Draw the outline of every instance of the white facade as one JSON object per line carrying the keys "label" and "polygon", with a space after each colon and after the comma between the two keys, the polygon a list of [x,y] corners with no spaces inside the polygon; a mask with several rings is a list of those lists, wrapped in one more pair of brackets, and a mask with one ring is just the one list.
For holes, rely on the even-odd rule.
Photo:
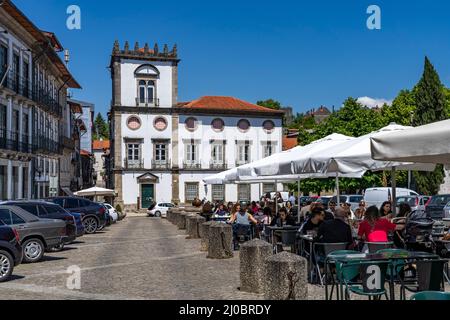
{"label": "white facade", "polygon": [[[0,8],[0,30],[5,32],[0,32],[0,134],[1,138],[0,151],[0,200],[39,198],[58,194],[59,188],[59,162],[62,154],[61,150],[60,137],[64,135],[63,128],[67,121],[64,111],[66,98],[66,89],[71,86],[79,87],[57,55],[56,51],[59,45],[54,35],[40,31],[26,19],[16,20],[14,17],[21,13],[13,6],[9,2],[5,2]],[[40,45],[36,48],[37,42],[48,43],[51,47],[43,51]],[[12,11],[16,15],[9,15]],[[36,61],[32,58],[37,56]]]}
{"label": "white facade", "polygon": [[261,107],[230,97],[204,97],[189,103],[177,104],[178,78],[178,62],[176,47],[170,52],[160,53],[156,50],[142,49],[130,51],[127,44],[122,51],[116,41],[113,52],[111,66],[113,85],[113,101],[110,116],[111,138],[111,163],[110,174],[117,194],[116,201],[123,204],[127,209],[145,209],[150,200],[165,202],[189,203],[195,197],[208,199],[214,201],[243,201],[258,200],[265,190],[269,191],[281,190],[282,185],[275,186],[256,184],[250,185],[205,186],[202,181],[205,177],[282,151],[282,113]]}

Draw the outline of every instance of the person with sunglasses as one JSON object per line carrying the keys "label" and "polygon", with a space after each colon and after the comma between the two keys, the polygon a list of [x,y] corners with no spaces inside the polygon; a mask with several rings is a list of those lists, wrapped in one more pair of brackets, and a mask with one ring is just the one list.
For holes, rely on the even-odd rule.
{"label": "person with sunglasses", "polygon": [[366,210],[366,203],[363,199],[359,204],[357,209],[356,209],[354,213],[355,215],[355,219],[360,220],[362,220],[364,217]]}

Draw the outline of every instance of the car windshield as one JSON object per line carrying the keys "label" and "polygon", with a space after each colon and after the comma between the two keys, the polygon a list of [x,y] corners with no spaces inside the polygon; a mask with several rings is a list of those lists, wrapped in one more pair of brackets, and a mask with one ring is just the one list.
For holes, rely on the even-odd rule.
{"label": "car windshield", "polygon": [[431,201],[430,204],[433,205],[445,205],[450,202],[450,195],[444,195],[440,196],[434,196]]}
{"label": "car windshield", "polygon": [[397,198],[397,204],[406,203],[411,206],[416,206],[416,198],[414,197],[401,197]]}

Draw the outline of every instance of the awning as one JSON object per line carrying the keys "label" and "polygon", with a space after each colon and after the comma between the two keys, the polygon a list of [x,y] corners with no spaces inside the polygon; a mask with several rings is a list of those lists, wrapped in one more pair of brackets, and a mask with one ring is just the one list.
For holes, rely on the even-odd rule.
{"label": "awning", "polygon": [[68,103],[70,107],[72,112],[74,113],[78,113],[79,114],[83,113],[82,106],[78,103],[76,103],[72,101],[68,100],[67,103]]}
{"label": "awning", "polygon": [[61,187],[61,188],[66,195],[72,197],[74,196],[73,192],[69,189],[71,188],[65,187]]}

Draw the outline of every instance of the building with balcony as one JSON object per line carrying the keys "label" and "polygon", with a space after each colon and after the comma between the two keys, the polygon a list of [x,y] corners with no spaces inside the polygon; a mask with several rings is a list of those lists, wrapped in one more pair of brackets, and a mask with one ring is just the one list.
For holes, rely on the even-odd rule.
{"label": "building with balcony", "polygon": [[205,188],[201,179],[209,175],[263,158],[280,151],[282,147],[282,124],[283,112],[262,107],[233,97],[207,96],[188,102],[178,102],[178,67],[180,62],[176,45],[170,51],[166,44],[160,52],[157,43],[151,50],[147,43],[143,49],[137,43],[132,50],[127,42],[122,49],[117,41],[113,48],[110,67],[113,85],[111,110],[108,116],[110,125],[111,149],[109,161],[108,174],[111,178],[109,188],[114,188],[117,193],[116,201],[128,209],[146,209],[150,204],[151,199],[158,201],[172,201],[176,203],[189,203],[196,197],[224,201],[246,201],[258,199],[264,190],[274,191],[275,185],[216,185]]}
{"label": "building with balcony", "polygon": [[54,33],[40,30],[9,0],[5,0],[0,7],[0,199],[19,199],[40,198],[59,194],[59,165],[63,150],[62,139],[65,124],[68,120],[66,110],[67,88],[81,88],[69,71],[59,55],[64,49]]}

